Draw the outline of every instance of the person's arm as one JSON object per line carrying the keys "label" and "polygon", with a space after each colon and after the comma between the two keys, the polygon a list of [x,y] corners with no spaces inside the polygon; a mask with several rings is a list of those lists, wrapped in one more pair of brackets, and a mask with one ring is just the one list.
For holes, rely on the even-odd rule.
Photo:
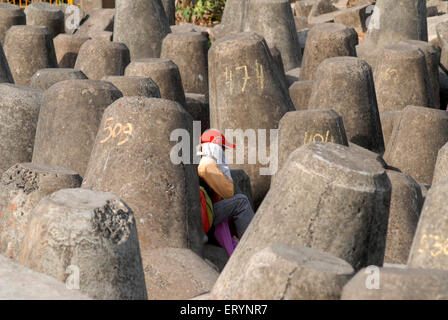
{"label": "person's arm", "polygon": [[198,173],[201,178],[220,196],[225,199],[230,198],[234,196],[234,188],[233,181],[226,175],[220,170],[215,160],[209,157],[202,157],[199,164],[198,169]]}

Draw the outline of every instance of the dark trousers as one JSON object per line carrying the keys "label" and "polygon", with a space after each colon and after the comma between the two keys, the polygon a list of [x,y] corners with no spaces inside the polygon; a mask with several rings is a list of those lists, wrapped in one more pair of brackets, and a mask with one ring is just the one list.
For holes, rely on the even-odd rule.
{"label": "dark trousers", "polygon": [[254,216],[254,213],[251,207],[250,203],[248,199],[245,195],[241,194],[236,194],[231,198],[220,201],[214,204],[214,220],[213,224],[214,226],[218,225],[223,222],[228,218],[232,217],[238,234],[238,238],[241,238],[251,221]]}

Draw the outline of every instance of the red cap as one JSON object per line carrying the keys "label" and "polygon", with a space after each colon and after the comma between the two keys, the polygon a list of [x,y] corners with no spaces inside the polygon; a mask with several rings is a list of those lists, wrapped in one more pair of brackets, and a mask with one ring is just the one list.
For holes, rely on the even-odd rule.
{"label": "red cap", "polygon": [[203,133],[200,139],[200,143],[212,143],[217,144],[223,146],[223,145],[229,148],[235,149],[235,145],[232,144],[227,142],[223,134],[216,130],[207,130],[207,131]]}

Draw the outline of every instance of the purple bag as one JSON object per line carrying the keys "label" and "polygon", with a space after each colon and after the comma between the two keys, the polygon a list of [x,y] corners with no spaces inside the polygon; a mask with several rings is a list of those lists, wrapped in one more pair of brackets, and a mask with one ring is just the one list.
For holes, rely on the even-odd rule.
{"label": "purple bag", "polygon": [[226,250],[229,256],[231,256],[233,252],[237,245],[237,243],[232,236],[229,228],[228,219],[216,226],[215,227],[214,236],[215,238],[221,246],[222,247]]}

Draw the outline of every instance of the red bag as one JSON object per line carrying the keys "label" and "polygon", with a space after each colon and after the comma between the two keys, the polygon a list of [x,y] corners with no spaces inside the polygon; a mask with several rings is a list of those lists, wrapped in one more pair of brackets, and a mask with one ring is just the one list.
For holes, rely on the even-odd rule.
{"label": "red bag", "polygon": [[202,223],[204,232],[206,235],[211,228],[213,224],[213,204],[210,198],[204,188],[201,185],[200,190],[201,207],[202,219]]}

